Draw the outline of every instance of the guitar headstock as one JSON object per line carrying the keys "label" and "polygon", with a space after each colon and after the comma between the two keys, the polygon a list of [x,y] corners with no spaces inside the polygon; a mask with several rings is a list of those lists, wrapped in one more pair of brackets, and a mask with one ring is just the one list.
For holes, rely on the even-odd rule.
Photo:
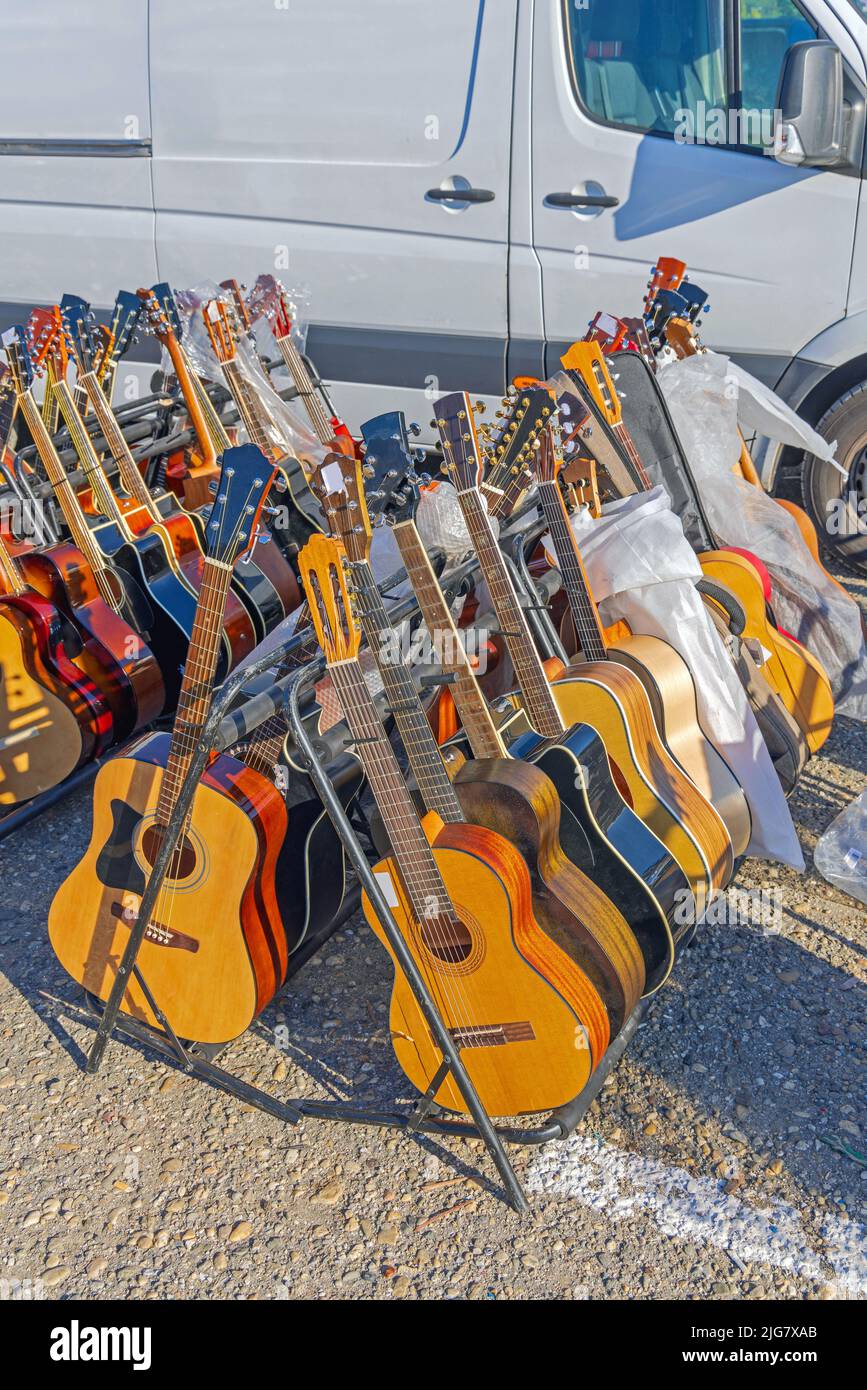
{"label": "guitar headstock", "polygon": [[497,513],[507,514],[534,481],[532,462],[534,446],[555,409],[554,403],[547,387],[539,385],[517,392],[504,400],[503,426],[495,437],[485,447],[485,455],[488,461],[487,487],[508,495]]}
{"label": "guitar headstock", "polygon": [[443,468],[459,494],[478,489],[482,481],[484,470],[480,445],[474,417],[474,408],[468,393],[452,393],[435,401],[435,424],[439,432],[444,454]]}
{"label": "guitar headstock", "polygon": [[578,384],[582,385],[589,392],[609,426],[613,428],[622,423],[622,412],[619,398],[602,350],[598,343],[579,342],[573,345],[561,359],[562,365]]}
{"label": "guitar headstock", "polygon": [[248,333],[252,331],[252,318],[248,310],[248,306],[244,296],[244,287],[235,279],[228,279],[220,283],[220,288],[225,290],[230,294],[238,324],[242,331]]}
{"label": "guitar headstock", "polygon": [[95,360],[102,375],[110,365],[116,364],[128,351],[134,340],[140,325],[142,310],[142,304],[137,294],[127,291],[120,291],[117,296],[108,327],[108,335],[101,352],[97,349]]}
{"label": "guitar headstock", "polygon": [[95,319],[88,303],[79,296],[65,294],[61,300],[60,309],[68,347],[80,372],[90,372],[95,370],[99,355],[99,346],[95,328]]}
{"label": "guitar headstock", "polygon": [[693,323],[697,325],[703,314],[710,313],[709,293],[691,281],[686,281],[680,286],[679,294],[688,306],[688,316]]}
{"label": "guitar headstock", "polygon": [[644,318],[629,318],[622,319],[628,335],[628,346],[642,357],[655,373],[658,368],[657,359]]}
{"label": "guitar headstock", "polygon": [[648,331],[652,341],[660,346],[664,344],[668,325],[672,319],[678,318],[688,320],[690,315],[689,301],[679,291],[663,290],[657,295],[646,320]]}
{"label": "guitar headstock", "polygon": [[38,373],[51,362],[56,380],[65,380],[68,371],[69,357],[68,347],[59,306],[33,308],[27,326],[28,348],[34,368]]}
{"label": "guitar headstock", "polygon": [[604,351],[609,354],[621,349],[629,335],[623,320],[600,310],[591,322],[588,333],[585,340],[589,342],[598,342]]}
{"label": "guitar headstock", "polygon": [[137,293],[141,308],[141,326],[143,331],[154,336],[157,340],[164,344],[173,336],[180,341],[183,329],[181,319],[172,289],[167,282],[161,282],[150,288],[140,288]]}
{"label": "guitar headstock", "polygon": [[291,335],[295,313],[294,309],[281,282],[272,275],[262,274],[256,280],[247,298],[246,311],[252,322],[263,316],[269,320],[274,336],[277,341]]}
{"label": "guitar headstock", "polygon": [[222,364],[230,363],[235,359],[237,350],[237,329],[229,306],[220,299],[211,299],[202,306],[203,318],[210,342],[218,361]]}
{"label": "guitar headstock", "polygon": [[678,290],[683,283],[687,270],[687,263],[673,258],[661,257],[651,272],[651,277],[647,285],[647,291],[644,302],[644,309],[645,317],[650,311],[657,295],[660,291],[671,290]]}
{"label": "guitar headstock", "polygon": [[251,443],[225,449],[222,456],[220,478],[205,529],[205,551],[207,558],[232,567],[238,558],[251,549],[256,540],[261,513],[276,470],[259,448]]}
{"label": "guitar headstock", "polygon": [[558,417],[554,415],[546,428],[540,436],[535,454],[534,465],[536,477],[540,483],[557,483],[566,464],[563,441],[563,434]]}
{"label": "guitar headstock", "polygon": [[4,331],[0,340],[6,356],[11,383],[17,397],[31,390],[36,372],[29,351],[26,330],[20,325],[15,325]]}
{"label": "guitar headstock", "polygon": [[694,324],[688,319],[681,317],[672,317],[665,326],[665,341],[679,360],[696,355],[701,351]]}
{"label": "guitar headstock", "polygon": [[316,637],[329,664],[356,659],[360,652],[362,637],[360,624],[354,612],[346,575],[347,556],[338,540],[315,534],[303,548],[298,555],[298,566]]}
{"label": "guitar headstock", "polygon": [[320,504],[330,535],[341,542],[349,559],[356,562],[369,560],[372,540],[372,526],[364,485],[363,466],[358,460],[337,452],[331,452],[313,466],[309,480],[309,485]]}
{"label": "guitar headstock", "polygon": [[414,450],[410,441],[410,432],[417,432],[418,427],[414,425],[408,427],[402,411],[385,413],[362,424],[361,433],[364,449],[364,473],[369,506],[393,524],[413,520],[420,495],[420,485],[428,480],[426,476],[418,477],[415,466],[424,460],[423,451]]}

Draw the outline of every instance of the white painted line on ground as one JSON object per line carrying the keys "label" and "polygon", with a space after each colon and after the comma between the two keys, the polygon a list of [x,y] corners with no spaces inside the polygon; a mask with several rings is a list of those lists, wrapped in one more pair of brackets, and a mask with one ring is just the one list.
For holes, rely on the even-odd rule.
{"label": "white painted line on ground", "polygon": [[[566,1142],[550,1144],[534,1156],[527,1174],[528,1191],[573,1199],[583,1206],[620,1221],[642,1211],[650,1215],[664,1235],[715,1246],[746,1264],[761,1263],[790,1272],[802,1278],[837,1287],[839,1297],[867,1295],[867,1233],[860,1223],[829,1217],[820,1231],[827,1246],[820,1254],[812,1248],[798,1212],[786,1202],[774,1202],[762,1211],[723,1191],[723,1180],[696,1177],[685,1170],[578,1134]],[[834,1277],[829,1279],[827,1266],[834,1270]]]}

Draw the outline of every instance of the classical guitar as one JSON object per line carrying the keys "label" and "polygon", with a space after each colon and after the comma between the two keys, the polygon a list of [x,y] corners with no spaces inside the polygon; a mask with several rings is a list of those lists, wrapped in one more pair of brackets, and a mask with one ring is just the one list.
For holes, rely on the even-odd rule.
{"label": "classical guitar", "polygon": [[258,277],[250,292],[245,305],[245,315],[249,322],[264,317],[268,320],[279,351],[319,442],[329,449],[352,455],[356,454],[355,442],[343,421],[327,412],[322,396],[314,383],[304,357],[293,336],[296,312],[282,284],[274,276],[262,274]]}
{"label": "classical guitar", "polygon": [[[301,552],[299,563],[316,631],[391,844],[391,856],[374,869],[402,936],[454,1040],[486,1110],[493,1115],[521,1114],[556,1106],[579,1093],[607,1048],[610,1032],[605,1006],[583,972],[540,930],[534,918],[529,871],[517,849],[495,832],[462,822],[447,825],[433,812],[420,819],[367,687],[359,661],[362,631],[353,611],[338,541],[315,536]],[[443,1059],[418,1004],[396,962],[389,1024],[397,1060],[415,1089],[454,1111],[466,1109],[454,1079],[442,1073]],[[373,931],[388,950],[389,940],[365,895],[363,911]]]}
{"label": "classical guitar", "polygon": [[[152,333],[168,353],[195,431],[201,460],[195,474],[197,487],[207,478],[206,498],[210,501],[212,485],[216,485],[217,457],[231,446],[231,440],[201,380],[189,362],[181,340],[181,322],[171,289],[165,283],[136,292],[140,301],[144,331]],[[300,604],[297,580],[289,563],[278,547],[271,543],[271,532],[265,527],[253,556],[242,557],[233,576],[233,587],[249,612],[259,641]],[[204,520],[193,510],[190,517],[201,537]],[[157,500],[162,514],[166,515],[166,503],[164,494]]]}
{"label": "classical guitar", "polygon": [[[821,665],[811,654],[778,628],[773,620],[771,579],[760,560],[750,553],[734,553],[745,563],[726,567],[737,597],[748,614],[748,629],[744,635],[758,643],[757,650],[769,653],[763,668],[765,676],[801,728],[812,752],[821,747],[829,736],[834,714],[833,697],[827,675]],[[616,389],[598,344],[575,344],[568,355],[576,369],[568,374],[579,378],[579,387],[592,398],[595,408],[626,445],[630,457],[640,462],[638,451],[623,419]],[[730,551],[699,551],[698,560],[707,578],[724,584],[728,583],[722,571],[720,558]],[[651,486],[645,470],[636,466],[633,491],[645,491]]]}
{"label": "classical guitar", "polygon": [[552,684],[533,643],[523,611],[479,495],[480,457],[471,404],[465,394],[455,394],[436,402],[437,420],[445,455],[445,467],[458,492],[461,507],[514,665],[521,700],[535,733],[557,739],[576,722],[587,723],[601,739],[615,775],[635,812],[676,860],[694,892],[700,918],[710,892],[728,883],[733,864],[731,842],[721,817],[678,766],[659,737],[646,691],[636,676],[617,662],[588,662],[557,671]]}
{"label": "classical guitar", "polygon": [[110,745],[113,727],[110,709],[94,683],[73,662],[70,655],[80,646],[72,629],[51,602],[26,585],[14,557],[0,538],[0,806],[11,806],[28,800],[59,783],[84,762],[101,755]]}
{"label": "classical guitar", "polygon": [[691,671],[679,653],[668,643],[655,637],[633,635],[609,646],[557,480],[564,465],[559,425],[553,413],[549,428],[543,435],[535,458],[540,502],[568,599],[569,607],[584,659],[591,662],[610,660],[625,664],[639,677],[650,699],[657,727],[667,748],[709,802],[714,805],[725,822],[736,857],[745,852],[751,837],[751,816],[743,790],[717,748],[703,732],[699,720],[696,691]]}
{"label": "classical guitar", "polygon": [[321,530],[321,521],[301,462],[292,455],[282,438],[279,426],[263,400],[260,391],[238,355],[237,326],[227,304],[216,298],[203,305],[202,312],[210,342],[249,438],[265,453],[281,477],[284,489],[279,498],[289,512],[285,528],[288,544],[299,547],[314,533]]}
{"label": "classical guitar", "polygon": [[[534,874],[533,908],[537,924],[581,966],[605,1002],[613,1034],[618,1032],[635,1006],[644,983],[644,964],[630,928],[599,890],[568,862],[559,842],[559,804],[553,787],[538,771],[529,772],[505,761],[491,769],[474,762],[464,768],[459,785],[452,785],[420,699],[411,670],[400,652],[369,563],[371,533],[359,462],[334,453],[322,468],[325,515],[344,545],[357,612],[365,639],[377,662],[386,696],[425,810],[436,813],[446,825],[468,820],[499,832],[527,854],[534,850],[533,864],[549,853],[541,873]],[[379,454],[368,447],[369,468],[380,466]]]}
{"label": "classical guitar", "polygon": [[[587,726],[564,733],[558,742],[524,733],[526,720],[512,707],[494,712],[486,702],[415,523],[418,489],[409,478],[403,486],[404,502],[391,507],[389,519],[433,645],[435,660],[452,679],[450,687],[464,730],[442,750],[467,818],[498,816],[495,827],[518,844],[534,869],[534,892],[542,885],[549,896],[570,901],[579,925],[564,934],[579,962],[595,958],[600,947],[616,959],[612,925],[598,903],[590,917],[575,908],[575,870],[585,889],[589,880],[627,920],[642,952],[646,994],[662,985],[675,959],[675,937],[683,936],[683,917],[677,922],[677,906],[691,897],[686,879],[655,837],[625,804],[612,780],[602,744]],[[402,414],[393,412],[361,426],[369,460],[374,454],[380,463],[392,458],[397,472],[411,459]],[[552,788],[560,810],[549,807]],[[462,766],[464,754],[472,751],[473,761]],[[593,979],[593,967],[588,960],[584,966]],[[545,925],[544,907],[536,916]]]}
{"label": "classical guitar", "polygon": [[26,543],[14,548],[23,577],[37,592],[50,599],[77,629],[83,647],[75,661],[103,694],[111,710],[115,743],[149,724],[163,711],[167,690],[157,660],[143,636],[153,615],[146,597],[131,578],[111,565],[99,546],[80,507],[32,393],[33,369],[23,328],[14,326],[5,333],[2,340],[14,385],[20,414],[26,423],[72,538],[38,551]]}
{"label": "classical guitar", "polygon": [[[179,1037],[203,1043],[223,1043],[241,1034],[275,994],[286,973],[287,947],[275,891],[275,864],[287,829],[283,798],[266,777],[225,754],[211,760],[196,793],[136,962],[147,991],[136,973],[130,980],[122,1007],[136,1019],[158,1026],[151,997]],[[235,561],[253,543],[273,470],[256,446],[245,445],[224,454],[219,488],[208,523],[206,567],[172,735],[152,735],[101,768],[94,787],[92,838],[85,855],[58,891],[49,914],[49,938],[61,964],[90,994],[106,999],[162,839],[168,825],[211,703],[225,602]]]}

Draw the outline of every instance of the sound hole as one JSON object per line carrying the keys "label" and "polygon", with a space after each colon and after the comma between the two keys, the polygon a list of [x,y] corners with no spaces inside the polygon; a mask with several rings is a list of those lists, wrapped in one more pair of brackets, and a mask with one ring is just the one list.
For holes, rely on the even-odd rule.
{"label": "sound hole", "polygon": [[437,919],[432,923],[425,923],[422,929],[422,936],[427,950],[437,959],[447,964],[462,964],[472,952],[472,937],[464,924],[457,920],[445,919]]}
{"label": "sound hole", "polygon": [[[191,876],[196,867],[197,858],[195,847],[186,835],[179,843],[173,853],[166,878],[173,880],[183,880]],[[141,852],[148,864],[152,868],[160,849],[165,832],[161,826],[153,825],[145,830],[141,842]]]}

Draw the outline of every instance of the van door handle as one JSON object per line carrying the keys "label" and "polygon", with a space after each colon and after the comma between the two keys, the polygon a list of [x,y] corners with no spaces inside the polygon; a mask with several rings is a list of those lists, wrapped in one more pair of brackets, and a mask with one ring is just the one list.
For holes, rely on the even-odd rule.
{"label": "van door handle", "polygon": [[427,191],[425,196],[428,200],[436,202],[459,202],[479,204],[491,202],[496,196],[494,191],[482,188],[448,189],[437,187]]}
{"label": "van door handle", "polygon": [[544,203],[550,207],[575,208],[589,208],[610,209],[620,206],[620,199],[612,195],[575,194],[568,192],[556,192],[546,196]]}

